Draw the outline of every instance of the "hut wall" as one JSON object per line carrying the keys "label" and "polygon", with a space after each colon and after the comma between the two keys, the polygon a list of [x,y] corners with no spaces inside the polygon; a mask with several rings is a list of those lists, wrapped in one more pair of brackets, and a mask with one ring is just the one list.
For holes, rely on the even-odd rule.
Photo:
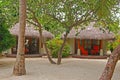
{"label": "hut wall", "polygon": [[11,49],[6,50],[8,51],[8,54],[12,54],[12,53]]}
{"label": "hut wall", "polygon": [[39,54],[43,54],[44,53],[43,44],[41,42],[40,44],[41,40],[39,38]]}
{"label": "hut wall", "polygon": [[11,54],[12,54],[11,48],[5,51],[2,51],[2,55]]}
{"label": "hut wall", "polygon": [[74,54],[75,50],[74,41],[73,37],[72,39],[67,39],[67,42],[70,46],[70,52],[71,50],[70,54]]}
{"label": "hut wall", "polygon": [[107,51],[107,41],[105,40],[103,40],[102,43],[103,55],[106,55]]}
{"label": "hut wall", "polygon": [[[40,41],[39,41],[39,52],[40,54],[46,54],[45,48],[42,42],[42,44],[40,43]],[[44,38],[44,41],[46,41],[48,39]],[[40,46],[40,45],[42,45]],[[39,39],[40,40],[40,39]],[[40,52],[41,52],[41,53]]]}
{"label": "hut wall", "polygon": [[40,55],[41,54],[46,54],[45,49],[44,47],[40,49],[41,51]]}

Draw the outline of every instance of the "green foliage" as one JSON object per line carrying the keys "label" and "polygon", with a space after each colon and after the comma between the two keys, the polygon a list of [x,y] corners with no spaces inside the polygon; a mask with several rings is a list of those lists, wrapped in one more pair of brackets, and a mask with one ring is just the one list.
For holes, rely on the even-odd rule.
{"label": "green foliage", "polygon": [[114,50],[120,43],[120,35],[116,35],[116,37],[115,41],[111,42],[108,43],[108,48],[109,50],[113,48]]}
{"label": "green foliage", "polygon": [[65,29],[62,24],[59,23],[55,20],[50,17],[51,16],[45,15],[41,15],[39,21],[41,25],[42,23],[42,28],[52,33],[56,36],[61,35],[65,30]]}
{"label": "green foliage", "polygon": [[100,28],[100,26],[105,27],[110,30],[116,32],[119,24],[119,15],[118,17],[120,9],[118,5],[119,4],[119,0],[78,0],[80,1],[76,0],[65,0],[63,1],[59,0],[55,0],[54,2],[52,1],[48,3],[42,5],[44,14],[49,14],[49,16],[50,16],[60,23],[64,25],[62,26],[67,29],[71,27],[71,26],[74,27],[78,25],[80,25],[80,26],[85,24],[89,22],[96,21],[96,23],[101,23],[97,25],[99,25]]}
{"label": "green foliage", "polygon": [[[46,29],[51,32],[57,36],[56,34],[60,34],[68,28],[75,23],[77,23],[77,24],[73,26],[79,25],[81,26],[82,24],[78,22],[80,20],[84,22],[84,24],[92,21],[96,21],[101,23],[103,24],[98,24],[104,26],[113,31],[116,32],[119,24],[119,16],[116,16],[120,14],[120,9],[118,5],[119,4],[119,0],[78,0],[57,0],[38,0],[34,1],[32,0],[28,0],[27,3],[27,16],[28,20],[35,22],[34,21],[33,16],[34,18],[33,11],[35,15],[43,27],[45,29]],[[18,4],[18,0],[1,0],[0,3],[0,7],[6,16],[7,20],[9,24],[12,24],[16,21],[18,21],[18,17],[19,13],[18,12],[19,7]],[[91,16],[91,18],[88,22],[88,20]]]}
{"label": "green foliage", "polygon": [[97,0],[96,9],[97,10],[95,14],[98,19],[99,17],[99,21],[98,22],[102,23],[98,25],[103,25],[101,26],[105,27],[111,31],[112,31],[116,33],[119,29],[118,30],[119,27],[117,26],[119,26],[120,8],[119,6],[120,2],[119,0]]}
{"label": "green foliage", "polygon": [[10,33],[8,30],[8,25],[6,24],[4,16],[3,17],[2,13],[0,13],[0,52],[4,51],[8,49],[14,45],[15,43],[15,39]]}
{"label": "green foliage", "polygon": [[115,37],[117,38],[116,39],[113,43],[113,48],[116,48],[120,43],[120,35]]}
{"label": "green foliage", "polygon": [[[58,52],[63,42],[63,41],[57,38],[54,39],[47,42],[48,49],[49,48],[51,51],[52,57],[57,58],[58,54]],[[62,52],[62,57],[68,57],[70,52],[70,48],[68,44],[67,43],[64,47],[63,51]]]}
{"label": "green foliage", "polygon": [[9,26],[7,27],[11,27],[14,23],[18,22],[19,10],[19,6],[18,8],[19,4],[18,6],[18,0],[0,0],[0,10],[1,10],[3,15],[4,15],[5,20],[6,18],[6,22]]}
{"label": "green foliage", "polygon": [[[50,16],[47,15],[43,13],[45,8],[46,9],[48,9],[43,7],[44,4],[47,4],[53,1],[49,0],[51,1],[46,0],[40,1],[41,0],[36,1],[28,0],[27,3],[28,9],[27,7],[28,11],[27,17],[28,15],[27,19],[28,17],[28,21],[35,22],[34,19],[34,15],[38,20],[39,22],[42,26],[42,28],[52,33],[56,36],[61,35],[65,30],[65,29],[61,23],[59,23],[54,19]],[[42,6],[39,6],[40,5]]]}

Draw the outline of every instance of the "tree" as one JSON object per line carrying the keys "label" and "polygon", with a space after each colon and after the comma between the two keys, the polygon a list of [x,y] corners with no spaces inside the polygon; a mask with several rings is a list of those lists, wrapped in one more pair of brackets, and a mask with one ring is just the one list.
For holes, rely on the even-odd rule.
{"label": "tree", "polygon": [[[40,42],[41,43],[40,46],[41,46],[42,42],[45,48],[45,52],[46,51],[49,62],[53,64],[56,64],[52,59],[50,55],[50,52],[49,52],[45,42],[44,39],[44,37],[42,35],[42,27],[41,23],[40,23],[38,18],[36,16],[34,11],[30,9],[27,9],[31,12],[29,13],[32,13],[32,21],[27,20],[28,22],[38,27],[39,28]],[[40,47],[40,48],[41,48],[42,47]],[[40,51],[40,53],[41,53],[41,52]]]}
{"label": "tree", "polygon": [[[119,14],[119,0],[110,0],[112,1],[106,0],[92,0],[84,1],[68,0],[66,1],[62,0],[57,2],[54,1],[50,4],[48,4],[44,7],[47,7],[46,14],[50,16],[55,19],[66,27],[66,34],[64,36],[64,40],[63,44],[60,49],[58,53],[58,62],[56,63],[60,64],[62,55],[61,57],[62,50],[65,44],[67,36],[70,30],[74,27],[80,24],[81,24],[94,21],[95,23],[96,21],[98,25],[99,24],[103,26],[105,26],[109,29],[113,27],[115,24],[114,29],[117,29],[119,24],[119,18],[117,18],[116,14]],[[118,46],[113,52],[110,57],[107,63],[103,73],[101,77],[100,76],[100,80],[111,80],[114,70],[116,64],[120,55],[119,55],[120,50],[120,46]]]}
{"label": "tree", "polygon": [[[83,1],[79,1],[79,2],[75,0],[74,1],[72,0],[63,1],[65,0],[61,1],[61,0],[54,1],[54,0],[45,4],[43,9],[45,9],[45,14],[49,16],[55,20],[59,23],[66,28],[66,32],[63,43],[58,53],[58,59],[57,63],[60,64],[61,62],[62,55],[62,51],[66,42],[66,39],[69,32],[73,27],[78,25],[79,24],[83,24],[81,23],[86,22],[93,16],[89,13],[91,13],[91,10],[88,9],[84,6],[86,6],[85,4],[81,6],[82,5],[79,5],[84,3]],[[84,17],[85,19],[82,18]]]}
{"label": "tree", "polygon": [[[85,23],[85,24],[89,22],[95,21],[99,23],[98,24],[106,26],[111,25],[113,25],[112,21],[113,22],[114,20],[116,27],[118,24],[118,20],[119,19],[115,20],[116,16],[112,16],[117,13],[118,13],[116,9],[119,8],[113,5],[117,5],[118,0],[107,1],[101,0],[103,1],[97,0],[99,1],[93,0],[84,1],[70,0],[66,0],[68,1],[62,0],[63,1],[59,0],[48,0],[40,1],[38,0],[37,3],[32,1],[33,4],[32,7],[35,3],[37,8],[31,7],[32,6],[28,7],[34,11],[36,16],[40,22],[42,26],[43,24],[44,26],[44,21],[45,23],[48,19],[50,21],[51,19],[51,21],[55,20],[56,22],[60,24],[66,29],[66,33],[64,39],[63,44],[60,49],[58,53],[58,62],[56,63],[60,64],[61,62],[61,55],[64,45],[66,41],[66,38],[70,30],[74,27],[78,25],[81,25]],[[46,19],[46,16],[48,17],[49,16],[49,18],[47,18],[47,20],[43,20]],[[107,27],[110,28],[112,27]]]}
{"label": "tree", "polygon": [[[45,50],[47,54],[49,62],[53,64],[56,64],[52,59],[50,55],[50,53],[46,45],[46,43],[43,36],[42,35],[42,28],[45,28],[41,25],[44,25],[44,22],[42,22],[46,19],[42,18],[45,16],[42,14],[41,13],[42,10],[40,4],[37,4],[42,2],[38,0],[38,2],[28,1],[28,5],[29,7],[27,8],[28,12],[28,16],[27,14],[28,20],[26,20],[30,23],[31,23],[37,27],[39,28],[40,38],[40,43],[44,43],[43,44],[45,48]],[[34,5],[38,5],[37,6],[31,7],[32,6]],[[43,0],[43,2],[44,2],[44,1]],[[31,3],[32,3],[32,4],[31,5]],[[40,46],[41,46],[41,45],[40,44]],[[41,53],[41,52],[40,51],[40,53]]]}
{"label": "tree", "polygon": [[15,39],[10,33],[8,30],[8,25],[6,23],[6,19],[2,13],[1,9],[0,11],[0,54],[3,50],[4,51],[10,48],[15,45]]}
{"label": "tree", "polygon": [[55,1],[53,0],[47,4],[44,5],[45,13],[45,14],[50,16],[57,21],[63,25],[66,29],[66,34],[64,36],[64,40],[62,45],[58,53],[58,59],[57,63],[60,64],[61,62],[61,56],[62,58],[61,54],[66,41],[67,36],[70,30],[74,27],[80,25],[86,24],[93,21],[100,25],[104,25],[107,26],[111,23],[112,26],[112,22],[115,21],[118,23],[118,19],[116,18],[117,19],[116,21],[113,17],[113,13],[114,15],[113,11],[117,12],[118,11],[114,11],[119,7],[113,6],[118,4],[118,0],[110,0],[112,1],[105,0],[107,1],[101,0],[103,1],[99,0],[84,0],[80,1],[74,0],[59,0]]}
{"label": "tree", "polygon": [[18,49],[17,54],[16,61],[13,72],[14,75],[19,75],[17,76],[25,75],[26,74],[25,65],[25,58],[24,53],[25,45],[24,47],[25,38],[24,37],[25,33],[26,19],[26,0],[19,0],[19,9],[20,7],[19,12],[19,21],[20,25],[19,23],[20,27],[19,26],[20,30],[19,28],[20,32],[19,30],[18,44]]}
{"label": "tree", "polygon": [[11,27],[14,23],[18,22],[19,10],[19,6],[18,8],[19,4],[18,6],[18,0],[8,0],[10,1],[4,0],[0,0],[0,10],[1,10],[3,14],[6,19],[6,25],[7,23],[8,27]]}
{"label": "tree", "polygon": [[112,76],[114,72],[114,70],[118,60],[119,60],[120,56],[120,45],[116,48],[115,49],[110,56],[110,58],[109,58],[104,70],[102,74],[103,75],[101,75],[99,80],[111,80]]}

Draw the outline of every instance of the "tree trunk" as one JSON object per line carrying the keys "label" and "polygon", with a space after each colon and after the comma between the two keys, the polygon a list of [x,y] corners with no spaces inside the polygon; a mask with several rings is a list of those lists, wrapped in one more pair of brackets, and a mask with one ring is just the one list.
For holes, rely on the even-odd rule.
{"label": "tree trunk", "polygon": [[[52,59],[48,50],[46,44],[44,40],[44,37],[42,35],[42,27],[35,15],[33,12],[34,17],[35,18],[33,18],[36,23],[37,23],[39,28],[40,38],[41,39],[40,42],[41,44],[42,42],[45,48],[45,52],[46,51],[49,62],[53,64],[56,64]],[[41,46],[41,45],[40,44],[40,46]]]}
{"label": "tree trunk", "polygon": [[112,78],[115,67],[120,55],[120,44],[112,53],[110,56],[110,58],[109,58],[105,68],[99,80],[111,80],[111,78]]}
{"label": "tree trunk", "polygon": [[41,42],[42,42],[45,48],[45,50],[47,54],[48,59],[51,64],[56,64],[52,59],[49,52],[45,42],[44,39],[43,35],[42,37],[42,31],[40,26],[39,29],[39,30]]}
{"label": "tree trunk", "polygon": [[38,29],[39,27],[40,38],[38,39],[42,39],[40,41],[40,47],[42,42],[45,48],[45,52],[46,51],[49,62],[53,64],[56,64],[52,59],[47,48],[46,44],[42,35],[42,27],[37,18],[36,17],[34,12],[30,10],[33,14],[34,15],[33,20],[36,24],[37,22]]}
{"label": "tree trunk", "polygon": [[18,44],[18,48],[17,52],[16,61],[15,66],[14,64],[13,74],[18,76],[25,75],[26,74],[25,65],[25,58],[24,53],[25,45],[24,47],[25,37],[24,39],[25,32],[26,18],[26,0],[19,0],[19,9],[20,7],[19,12],[19,31]]}
{"label": "tree trunk", "polygon": [[46,52],[49,60],[51,64],[56,64],[52,59],[49,52],[45,42],[43,38],[43,42],[45,49]]}
{"label": "tree trunk", "polygon": [[61,64],[62,52],[63,49],[65,45],[68,33],[67,31],[66,34],[65,34],[63,43],[58,53],[58,58],[57,63],[58,65]]}
{"label": "tree trunk", "polygon": [[[42,54],[41,49],[42,45],[41,47],[42,43],[40,36],[39,38],[39,54]],[[39,31],[39,33],[40,33],[40,32]]]}

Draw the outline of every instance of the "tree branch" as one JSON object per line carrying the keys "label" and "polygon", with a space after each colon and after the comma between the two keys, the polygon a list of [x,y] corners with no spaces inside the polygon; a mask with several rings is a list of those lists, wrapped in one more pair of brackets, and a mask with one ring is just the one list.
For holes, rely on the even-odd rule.
{"label": "tree branch", "polygon": [[48,13],[44,13],[47,15],[51,17],[60,23],[65,26],[68,26],[64,23],[63,23],[57,18],[55,16]]}
{"label": "tree branch", "polygon": [[42,35],[42,26],[39,22],[35,15],[35,12],[30,9],[27,9],[33,14],[33,18],[32,18],[35,23],[38,23],[34,25],[38,25],[36,26],[40,29],[39,30],[41,41],[43,44],[45,48],[47,54],[48,60],[49,58],[50,63],[55,64],[56,64],[52,59],[50,55],[49,56],[49,52],[47,48],[46,44]]}
{"label": "tree branch", "polygon": [[36,26],[39,26],[37,24],[27,19],[26,21]]}

